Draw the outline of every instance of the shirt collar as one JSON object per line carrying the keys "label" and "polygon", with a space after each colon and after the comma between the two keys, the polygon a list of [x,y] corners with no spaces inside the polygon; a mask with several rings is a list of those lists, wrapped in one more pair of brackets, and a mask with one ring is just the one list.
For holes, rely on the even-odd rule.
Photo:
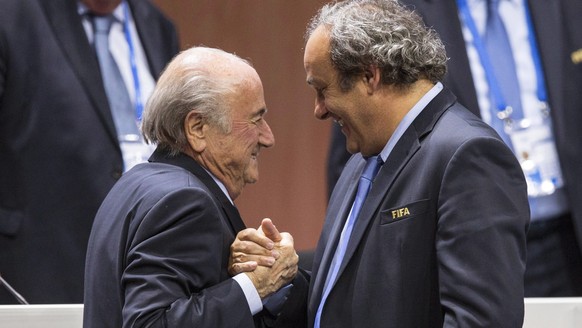
{"label": "shirt collar", "polygon": [[229,194],[224,184],[217,178],[208,170],[202,166],[203,169],[209,174],[225,195],[228,199],[233,206],[234,204],[234,203]]}

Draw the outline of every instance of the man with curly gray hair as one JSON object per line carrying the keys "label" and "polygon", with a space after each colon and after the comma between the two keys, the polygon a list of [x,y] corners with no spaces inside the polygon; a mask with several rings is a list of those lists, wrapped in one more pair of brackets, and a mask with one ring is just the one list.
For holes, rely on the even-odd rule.
{"label": "man with curly gray hair", "polygon": [[[419,16],[392,0],[358,0],[330,3],[322,8],[308,26],[304,57],[307,82],[316,92],[314,115],[319,119],[333,119],[345,134],[348,151],[352,154],[331,196],[322,232],[314,256],[308,291],[296,287],[292,290],[278,323],[303,313],[297,307],[306,307],[306,317],[302,326],[296,323],[291,327],[394,327],[402,328],[437,327],[521,327],[523,323],[526,234],[530,219],[525,179],[516,158],[494,130],[457,102],[456,97],[441,82],[446,71],[446,53],[438,35],[423,24]],[[261,233],[258,229],[255,235],[238,236],[233,245],[233,253],[265,254],[258,243],[251,249],[249,241],[258,240]]]}
{"label": "man with curly gray hair", "polygon": [[510,150],[493,130],[456,101],[456,97],[440,82],[446,71],[446,53],[438,35],[423,24],[421,18],[394,0],[364,0],[333,3],[323,7],[308,26],[304,58],[307,82],[316,92],[314,115],[319,119],[332,119],[342,127],[348,151],[352,154],[331,196],[322,233],[315,253],[308,302],[308,327],[521,327],[523,320],[523,278],[525,263],[525,238],[529,220],[526,186],[519,164]]}

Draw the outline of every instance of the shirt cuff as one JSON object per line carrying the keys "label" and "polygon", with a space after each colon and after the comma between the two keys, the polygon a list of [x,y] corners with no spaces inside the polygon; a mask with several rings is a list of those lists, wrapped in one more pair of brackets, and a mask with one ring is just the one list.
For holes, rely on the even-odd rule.
{"label": "shirt cuff", "polygon": [[259,295],[257,291],[249,277],[244,273],[240,273],[233,277],[233,278],[240,286],[245,296],[251,312],[253,316],[263,310],[263,305]]}

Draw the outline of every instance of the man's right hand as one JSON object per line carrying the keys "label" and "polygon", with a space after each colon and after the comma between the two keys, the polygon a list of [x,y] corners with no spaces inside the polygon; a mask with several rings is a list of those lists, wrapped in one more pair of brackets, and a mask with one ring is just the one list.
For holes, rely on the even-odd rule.
{"label": "man's right hand", "polygon": [[250,278],[262,299],[278,290],[292,281],[296,274],[298,269],[298,256],[295,252],[293,238],[289,233],[280,233],[270,219],[263,219],[259,229],[246,229],[240,232],[231,247],[231,257],[229,265],[229,272],[233,275],[244,271]]}

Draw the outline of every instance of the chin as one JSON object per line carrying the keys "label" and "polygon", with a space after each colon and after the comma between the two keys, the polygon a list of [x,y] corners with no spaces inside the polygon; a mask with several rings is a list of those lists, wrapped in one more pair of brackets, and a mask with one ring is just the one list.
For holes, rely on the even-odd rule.
{"label": "chin", "polygon": [[360,149],[357,144],[351,143],[350,144],[349,140],[346,140],[346,147],[347,151],[351,154],[356,154],[354,153],[360,152]]}
{"label": "chin", "polygon": [[246,184],[252,184],[256,183],[259,179],[259,175],[258,172],[249,172],[244,175],[244,180]]}
{"label": "chin", "polygon": [[246,185],[251,184],[256,184],[254,183],[258,182],[258,178],[247,178],[246,180],[245,178],[245,183]]}
{"label": "chin", "polygon": [[83,0],[82,2],[93,12],[100,15],[106,15],[111,13],[118,7],[122,0]]}

